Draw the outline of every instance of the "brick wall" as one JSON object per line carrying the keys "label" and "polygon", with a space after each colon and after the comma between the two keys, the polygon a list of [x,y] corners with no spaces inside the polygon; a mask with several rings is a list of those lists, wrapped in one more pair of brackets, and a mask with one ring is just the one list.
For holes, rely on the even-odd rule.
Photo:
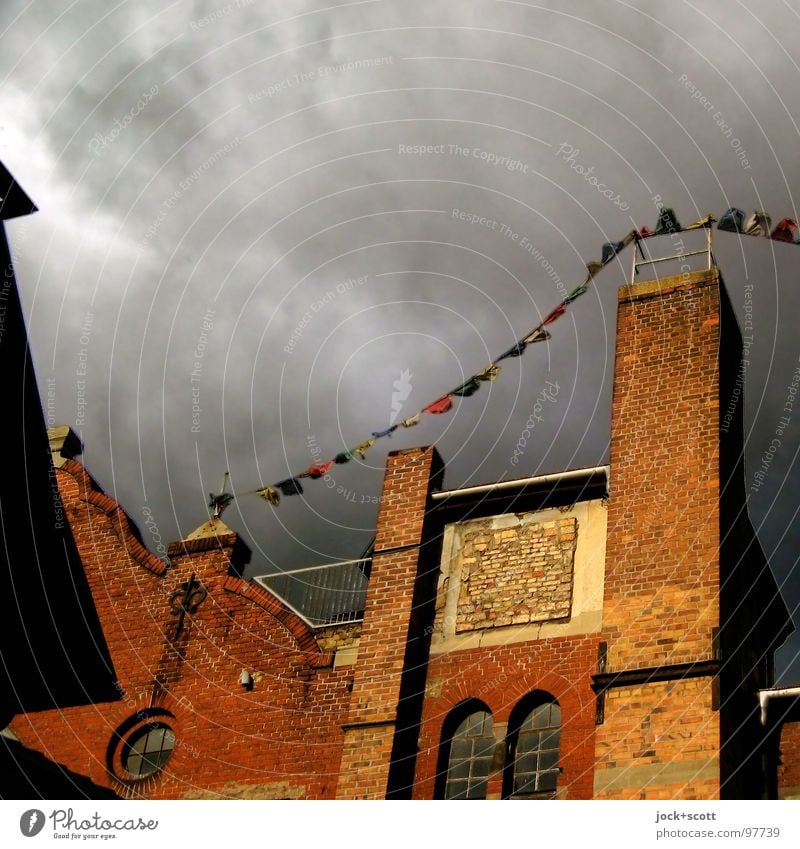
{"label": "brick wall", "polygon": [[780,763],[778,771],[778,799],[800,799],[800,722],[785,722],[782,731],[780,741]]}
{"label": "brick wall", "polygon": [[[719,624],[719,307],[718,272],[714,269],[620,289],[611,440],[612,473],[603,626],[608,645],[608,672],[706,661],[714,657],[713,631]],[[597,732],[598,771],[596,781],[597,795],[612,798],[646,795],[663,798],[719,796],[719,721],[712,709],[712,679],[704,677],[680,683],[620,687],[607,695],[607,716]],[[652,768],[653,759],[670,761],[670,774]],[[647,735],[659,744],[644,745]]]}
{"label": "brick wall", "polygon": [[707,678],[697,678],[688,680],[656,683],[613,689],[605,696],[605,722],[597,728],[596,744],[597,760],[595,784],[595,799],[711,799],[719,797],[719,713],[712,710],[712,692]]}
{"label": "brick wall", "polygon": [[[487,705],[493,716],[495,736],[503,743],[510,714],[519,701],[534,690],[545,691],[557,699],[561,708],[562,722],[559,763],[562,773],[558,781],[558,793],[561,798],[592,799],[595,719],[595,697],[589,686],[597,655],[597,637],[585,636],[572,638],[550,639],[450,652],[432,656],[428,668],[428,677],[419,744],[419,751],[413,797],[417,799],[434,799],[443,724],[448,714],[461,702],[469,698],[478,699]],[[502,791],[502,761],[496,763],[489,782],[488,798],[500,798]]]}
{"label": "brick wall", "polygon": [[462,570],[455,631],[459,633],[490,627],[569,617],[571,605],[574,552],[576,543],[576,520],[572,517],[543,522],[525,521],[514,515],[501,518],[506,521],[499,525],[492,518],[466,522],[461,529],[460,555]]}
{"label": "brick wall", "polygon": [[[118,505],[94,487],[82,466],[70,461],[58,473],[59,484],[113,660],[118,686],[116,702],[17,716],[12,726],[23,743],[122,795],[161,798],[334,798],[344,736],[342,728],[349,707],[352,667],[333,668],[334,653],[321,650],[307,626],[267,591],[236,576],[236,561],[243,555],[241,542],[231,532],[170,545],[175,568],[167,572],[163,563],[143,548]],[[160,774],[134,782],[122,769],[118,730],[159,719],[168,723],[176,737],[174,753]],[[194,615],[186,617],[183,629],[177,633],[177,617],[170,611],[169,594],[194,573],[209,593]],[[238,678],[245,669],[254,677],[253,690],[243,689]]]}

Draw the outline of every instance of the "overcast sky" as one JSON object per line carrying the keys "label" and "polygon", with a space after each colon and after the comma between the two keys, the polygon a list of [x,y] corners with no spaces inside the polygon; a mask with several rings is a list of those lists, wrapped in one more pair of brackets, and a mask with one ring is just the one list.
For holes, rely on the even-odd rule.
{"label": "overcast sky", "polygon": [[[800,18],[797,3],[679,2],[449,2],[374,0],[334,4],[290,2],[88,2],[6,2],[1,40],[0,156],[41,210],[9,227],[37,372],[50,424],[69,423],[82,434],[87,468],[137,521],[152,549],[188,533],[207,518],[206,499],[228,469],[238,499],[224,516],[254,550],[251,574],[357,557],[372,536],[386,450],[436,442],[447,464],[446,487],[607,463],[617,288],[628,269],[629,253],[598,276],[592,289],[553,328],[552,340],[505,364],[500,379],[440,415],[377,443],[363,464],[352,462],[273,509],[248,491],[302,471],[421,408],[508,348],[579,283],[604,242],[656,221],[658,196],[685,222],[734,206],[797,218]],[[715,232],[715,250],[736,310],[743,320],[752,284],[752,343],[746,381],[747,454],[751,515],[792,610],[800,605],[800,582],[791,576],[800,537],[796,521],[800,405],[773,444],[800,352],[795,320],[800,310],[800,247]],[[560,388],[514,463],[514,449],[547,380]],[[778,659],[800,681],[797,640]],[[763,485],[753,486],[765,452],[772,452]]]}

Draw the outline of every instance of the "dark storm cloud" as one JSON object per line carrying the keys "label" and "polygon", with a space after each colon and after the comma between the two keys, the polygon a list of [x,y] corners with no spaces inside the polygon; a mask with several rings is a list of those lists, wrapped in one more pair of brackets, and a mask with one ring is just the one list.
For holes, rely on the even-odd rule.
{"label": "dark storm cloud", "polygon": [[[207,495],[227,468],[239,497],[225,517],[255,547],[254,571],[356,556],[371,535],[386,449],[436,442],[448,464],[447,487],[602,463],[607,450],[617,286],[628,272],[629,254],[599,275],[592,289],[553,329],[553,340],[505,366],[502,378],[441,416],[376,445],[365,462],[335,469],[334,488],[318,481],[274,511],[246,491],[280,479],[359,441],[390,422],[392,384],[405,369],[413,376],[403,411],[413,412],[509,346],[578,283],[603,242],[655,220],[657,194],[685,221],[732,206],[770,209],[775,219],[795,213],[798,94],[797,15],[779,4],[752,11],[739,4],[549,4],[347,3],[336,6],[235,1],[231,3],[127,4],[115,9],[89,1],[57,13],[47,4],[22,5],[3,38],[3,158],[42,210],[11,228],[19,244],[18,268],[40,380],[56,379],[58,417],[74,425],[78,414],[75,367],[85,361],[87,392],[82,430],[91,471],[136,519],[147,504],[167,539],[190,531],[204,519]],[[798,354],[793,325],[796,256],[790,247],[719,235],[716,249],[741,320],[746,282],[756,282],[753,364],[747,373],[748,474],[769,443]],[[750,494],[753,512],[780,579],[790,573],[799,407],[763,488]],[[517,464],[510,463],[538,392],[549,379],[560,391]],[[618,198],[614,204],[582,174],[587,169]],[[784,587],[791,607],[800,603],[798,581]],[[460,209],[497,226],[466,222]]]}

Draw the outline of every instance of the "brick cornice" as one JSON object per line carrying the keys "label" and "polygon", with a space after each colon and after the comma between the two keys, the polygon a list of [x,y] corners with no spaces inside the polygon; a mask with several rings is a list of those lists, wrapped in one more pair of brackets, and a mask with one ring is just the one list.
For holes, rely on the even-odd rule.
{"label": "brick cornice", "polygon": [[100,510],[109,517],[112,525],[126,551],[136,563],[159,577],[163,577],[168,571],[167,564],[151,552],[146,549],[133,532],[130,518],[118,503],[102,491],[81,463],[68,458],[57,471],[69,474],[78,484],[81,499]]}
{"label": "brick cornice", "polygon": [[225,547],[234,547],[238,540],[238,534],[233,533],[223,535],[174,541],[168,545],[167,552],[168,556],[173,557],[205,551],[214,550],[218,550]]}
{"label": "brick cornice", "polygon": [[309,661],[313,667],[321,667],[332,666],[334,654],[321,652],[310,626],[296,614],[288,608],[273,594],[245,579],[231,576],[226,578],[222,588],[226,591],[238,595],[252,602],[279,621],[294,637],[302,651],[313,656]]}
{"label": "brick cornice", "polygon": [[709,269],[667,278],[657,279],[620,287],[618,291],[618,303],[624,303],[666,296],[677,292],[718,285],[720,278],[719,268]]}

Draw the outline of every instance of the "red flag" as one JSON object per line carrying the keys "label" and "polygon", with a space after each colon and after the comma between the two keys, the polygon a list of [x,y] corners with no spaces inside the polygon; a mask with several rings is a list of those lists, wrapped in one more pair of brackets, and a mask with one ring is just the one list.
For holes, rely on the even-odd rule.
{"label": "red flag", "polygon": [[452,400],[449,395],[445,395],[428,406],[423,411],[428,413],[439,414],[448,412],[452,406]]}
{"label": "red flag", "polygon": [[322,477],[328,473],[334,464],[332,459],[320,464],[311,466],[307,469],[306,473],[310,478],[315,479]]}
{"label": "red flag", "polygon": [[794,241],[794,231],[797,230],[797,223],[788,218],[783,218],[777,225],[771,234],[771,239],[791,243]]}
{"label": "red flag", "polygon": [[548,325],[556,320],[566,312],[566,308],[562,303],[552,311],[542,322],[542,326]]}

